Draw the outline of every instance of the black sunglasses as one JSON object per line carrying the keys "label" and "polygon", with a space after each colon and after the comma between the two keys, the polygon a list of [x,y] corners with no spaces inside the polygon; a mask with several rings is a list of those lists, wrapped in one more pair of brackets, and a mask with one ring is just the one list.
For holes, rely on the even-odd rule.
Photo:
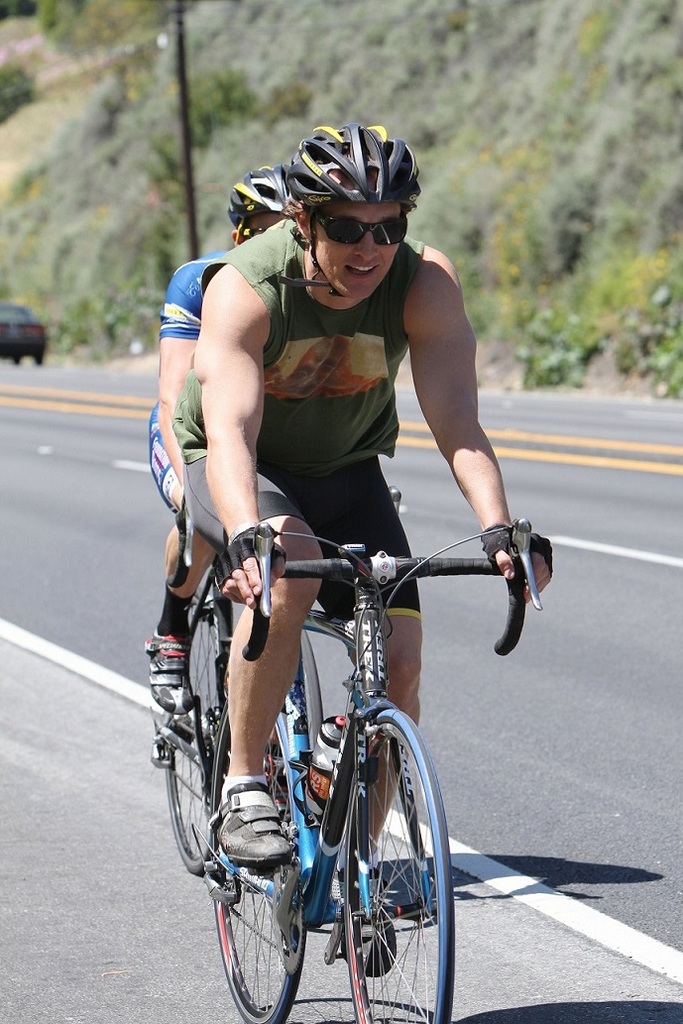
{"label": "black sunglasses", "polygon": [[368,223],[349,218],[328,216],[315,212],[316,219],[321,225],[330,240],[345,244],[354,244],[359,242],[367,232],[371,233],[375,242],[380,245],[390,245],[397,244],[405,238],[407,231],[407,220],[403,217],[372,223]]}

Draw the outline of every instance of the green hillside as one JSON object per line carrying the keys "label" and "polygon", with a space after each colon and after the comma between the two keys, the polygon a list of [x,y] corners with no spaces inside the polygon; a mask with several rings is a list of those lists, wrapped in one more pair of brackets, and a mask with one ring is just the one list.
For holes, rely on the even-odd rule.
{"label": "green hillside", "polygon": [[[249,167],[288,159],[301,137],[317,124],[379,123],[408,140],[419,156],[423,192],[410,231],[447,252],[460,272],[482,351],[514,355],[527,386],[580,386],[599,364],[618,375],[625,387],[643,383],[656,394],[683,397],[683,6],[678,0],[314,0],[203,0],[186,6],[185,34],[194,141],[193,160],[201,250],[228,243],[227,190]],[[0,125],[0,294],[31,301],[52,323],[56,349],[100,358],[126,350],[133,339],[155,347],[156,316],[167,278],[188,252],[179,130],[174,24],[169,5],[151,0],[61,0],[58,11],[81,8],[78,18],[59,17],[49,26],[29,18],[0,22],[0,71],[7,32],[43,40],[37,49],[4,57],[35,77],[34,99]],[[25,151],[33,122],[39,126],[29,152],[14,160],[6,145],[13,129]],[[165,50],[156,41],[162,29],[170,36]]]}

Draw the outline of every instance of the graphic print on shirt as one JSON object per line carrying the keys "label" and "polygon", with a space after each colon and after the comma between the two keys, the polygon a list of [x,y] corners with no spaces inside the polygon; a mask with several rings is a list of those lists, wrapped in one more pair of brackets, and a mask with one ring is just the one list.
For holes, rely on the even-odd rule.
{"label": "graphic print on shirt", "polygon": [[383,337],[360,333],[351,338],[343,335],[290,341],[279,359],[265,370],[265,392],[279,399],[300,399],[312,397],[331,397],[350,396],[370,390],[389,375]]}
{"label": "graphic print on shirt", "polygon": [[199,328],[201,322],[199,317],[195,315],[189,310],[173,303],[166,302],[162,308],[161,315],[165,325],[172,324],[182,326],[192,325]]}

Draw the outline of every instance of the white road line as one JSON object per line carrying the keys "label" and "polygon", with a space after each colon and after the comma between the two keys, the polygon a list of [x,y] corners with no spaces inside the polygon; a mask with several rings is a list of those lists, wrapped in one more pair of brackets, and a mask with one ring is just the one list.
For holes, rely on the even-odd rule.
{"label": "white road line", "polygon": [[125,460],[116,460],[111,464],[115,468],[130,471],[151,473],[149,464],[140,462]]}
{"label": "white road line", "polygon": [[522,875],[473,849],[451,840],[450,845],[453,866],[498,891],[519,901],[550,918],[614,951],[683,985],[683,953],[652,938],[539,882],[531,877]]}
{"label": "white road line", "polygon": [[626,419],[637,419],[664,422],[677,422],[683,420],[683,411],[675,409],[673,410],[657,410],[653,411],[631,410],[626,410],[624,415]]}
{"label": "white road line", "polygon": [[[654,552],[606,544],[560,535],[550,537],[553,544],[619,557],[631,559],[678,568],[683,568],[683,558],[661,554]],[[113,463],[115,468],[137,471],[148,472],[150,467],[146,464],[121,460]],[[405,511],[406,506],[401,505],[401,512]]]}
{"label": "white road line", "polygon": [[116,673],[4,620],[0,619],[0,638],[40,656],[73,672],[120,696],[145,708],[151,708],[151,697],[146,688]]}
{"label": "white road line", "polygon": [[[602,945],[683,985],[683,953],[570,898],[528,876],[521,875],[512,869],[454,840],[450,840],[452,863],[457,869]],[[144,708],[152,707],[147,689],[118,674],[10,623],[0,618],[0,638],[17,646],[47,659]]]}
{"label": "white road line", "polygon": [[606,544],[559,535],[552,535],[551,542],[560,546],[566,546],[613,556],[627,558],[679,568],[683,568],[683,558],[674,556],[664,555],[658,553]]}

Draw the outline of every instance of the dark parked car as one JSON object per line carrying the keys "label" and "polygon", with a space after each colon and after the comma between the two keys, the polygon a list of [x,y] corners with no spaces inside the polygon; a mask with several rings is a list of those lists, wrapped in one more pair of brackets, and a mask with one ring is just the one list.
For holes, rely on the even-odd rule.
{"label": "dark parked car", "polygon": [[18,364],[23,356],[31,356],[38,365],[42,364],[46,348],[47,341],[45,328],[28,307],[8,302],[0,301],[0,357],[13,359]]}

